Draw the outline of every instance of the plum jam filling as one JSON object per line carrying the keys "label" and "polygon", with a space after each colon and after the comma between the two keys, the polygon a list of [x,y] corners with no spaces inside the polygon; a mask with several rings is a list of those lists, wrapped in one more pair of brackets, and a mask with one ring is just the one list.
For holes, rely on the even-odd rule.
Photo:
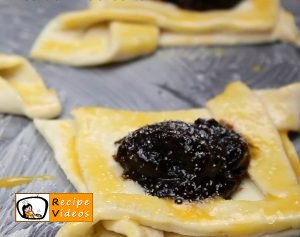
{"label": "plum jam filling", "polygon": [[229,199],[239,186],[242,180],[246,175],[249,162],[248,147],[247,143],[243,137],[228,127],[219,123],[215,119],[207,120],[197,119],[193,124],[179,121],[167,121],[145,126],[131,133],[116,143],[120,145],[114,159],[123,167],[123,177],[134,181],[141,185],[148,194],[162,198],[172,198],[177,203],[196,201],[218,196]]}
{"label": "plum jam filling", "polygon": [[230,9],[238,5],[243,0],[163,0],[161,1],[172,3],[176,5],[181,8],[191,10],[199,11],[218,10],[223,10]]}

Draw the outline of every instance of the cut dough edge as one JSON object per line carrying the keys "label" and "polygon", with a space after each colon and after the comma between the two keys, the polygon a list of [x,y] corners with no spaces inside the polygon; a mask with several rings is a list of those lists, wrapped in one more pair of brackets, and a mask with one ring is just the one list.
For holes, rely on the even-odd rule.
{"label": "cut dough edge", "polygon": [[[55,153],[55,157],[62,168],[65,172],[68,178],[74,185],[78,191],[83,192],[87,191],[82,176],[78,175],[78,173],[74,172],[77,168],[74,169],[74,164],[72,164],[72,160],[68,158],[68,149],[69,145],[66,145],[66,141],[71,139],[65,136],[72,134],[75,136],[75,129],[74,131],[75,123],[71,120],[67,120],[63,121],[61,120],[51,121],[35,120],[36,127],[45,138],[53,149]],[[146,228],[147,232],[152,233],[147,236],[154,236],[153,229],[137,225],[134,221],[130,220],[118,220],[102,221],[103,219],[99,218],[107,230],[111,230],[127,236],[142,236],[136,233],[143,233],[142,229]],[[249,191],[249,193],[246,193],[239,196],[239,198],[237,194],[237,199],[242,199],[250,194],[253,195],[253,200],[259,199],[261,194],[254,189],[258,189],[250,182],[246,181],[243,185],[245,185]],[[68,235],[73,227],[67,224],[58,234],[58,236],[68,236]],[[125,223],[136,227],[136,232],[129,233],[127,228],[122,228],[127,225]],[[293,153],[293,147],[291,143],[284,147],[287,149],[285,153],[289,154]],[[211,117],[206,110],[199,110],[199,115],[202,114],[206,118]],[[61,127],[67,127],[68,132],[63,132],[64,135],[58,134],[58,131],[61,131]],[[86,226],[86,231],[91,231],[94,229]],[[295,230],[288,232],[282,232],[285,233],[295,233]],[[291,88],[288,86],[278,90],[278,91],[282,90],[286,88]],[[157,231],[158,237],[163,234]],[[256,94],[262,95],[263,91]],[[80,171],[79,163],[77,164],[78,167]],[[99,116],[102,114],[100,112]],[[69,163],[69,159],[71,162]]]}
{"label": "cut dough edge", "polygon": [[48,90],[39,74],[35,70],[26,59],[16,55],[10,55],[0,54],[0,112],[4,113],[20,115],[24,115],[30,118],[50,119],[58,116],[61,111],[61,105],[57,95],[54,90]]}
{"label": "cut dough edge", "polygon": [[[188,13],[173,13],[168,17],[164,17],[163,11],[174,11],[174,7],[167,6],[164,10],[165,4],[149,2],[145,3],[146,8],[140,14],[139,9],[133,7],[122,9],[118,4],[105,6],[105,4],[101,4],[102,7],[94,7],[91,9],[62,14],[51,21],[42,32],[36,41],[31,52],[31,56],[36,59],[49,61],[76,66],[89,66],[122,61],[139,57],[153,53],[159,47],[198,45],[222,45],[245,44],[254,44],[282,40],[300,46],[300,35],[293,16],[285,10],[280,8],[278,1],[268,1],[268,4],[272,6],[268,17],[264,20],[259,20],[255,23],[256,29],[243,32],[243,28],[241,24],[243,17],[239,20],[230,20],[225,24],[227,17],[223,18],[219,17],[205,21],[206,17],[198,24],[194,24],[196,28],[199,24],[199,30],[205,32],[185,32],[184,29],[188,29],[194,25],[190,21],[183,22],[180,29],[176,29],[181,24],[176,24],[172,21],[173,17],[180,16],[180,14],[186,15],[193,19],[195,13],[190,16]],[[172,25],[170,29],[160,28],[160,24]],[[215,17],[222,13],[213,11],[210,15]],[[208,31],[208,26],[223,30],[214,30]],[[162,9],[158,8],[156,4],[163,4]],[[249,24],[244,23],[245,27],[254,27]],[[256,18],[262,13],[260,12],[254,14]],[[224,30],[231,27],[235,28],[225,32]],[[261,26],[263,30],[259,31],[257,26]],[[134,4],[130,1],[124,5]],[[262,0],[251,0],[258,2]]]}

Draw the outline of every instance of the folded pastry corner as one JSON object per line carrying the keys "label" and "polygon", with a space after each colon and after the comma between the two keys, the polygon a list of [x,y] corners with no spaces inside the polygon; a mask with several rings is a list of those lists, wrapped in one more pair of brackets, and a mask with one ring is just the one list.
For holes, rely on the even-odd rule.
{"label": "folded pastry corner", "polygon": [[183,9],[165,1],[148,0],[144,1],[120,0],[105,0],[101,1],[95,0],[90,3],[89,9],[61,14],[52,20],[44,29],[36,41],[31,52],[32,58],[76,66],[87,66],[104,64],[132,59],[153,53],[159,47],[201,45],[220,45],[257,44],[281,40],[299,46],[300,44],[300,35],[293,16],[280,6],[280,0],[243,0],[238,6],[228,9],[213,9],[206,11],[196,11],[192,9]]}
{"label": "folded pastry corner", "polygon": [[264,193],[276,196],[283,197],[287,196],[291,193],[300,193],[300,188],[295,174],[288,159],[287,155],[282,144],[281,138],[279,133],[262,103],[254,94],[250,89],[240,82],[234,82],[227,87],[224,93],[209,101],[207,105],[213,116],[219,120],[221,119],[227,123],[232,125],[236,131],[240,132],[246,139],[251,147],[250,152],[252,158],[248,172],[250,176],[256,183]]}
{"label": "folded pastry corner", "polygon": [[300,102],[300,81],[283,87],[279,89],[275,89],[261,90],[255,92],[259,97],[265,106],[266,109],[272,118],[272,120],[276,125],[280,125],[279,130],[286,131],[299,131],[300,121],[299,100]]}
{"label": "folded pastry corner", "polygon": [[83,179],[80,167],[77,161],[77,154],[75,151],[75,128],[74,121],[70,120],[48,120],[34,119],[34,125],[43,136],[47,142],[55,152],[55,158],[62,168],[67,176],[67,177],[79,192],[87,192]]}
{"label": "folded pastry corner", "polygon": [[41,77],[30,64],[27,60],[19,56],[13,55],[0,54],[0,112],[11,114],[24,115],[30,118],[53,118],[59,115],[61,111],[61,105],[59,100],[55,91],[47,89]]}
{"label": "folded pastry corner", "polygon": [[[117,62],[140,57],[154,52],[157,47],[158,37],[159,32],[156,26],[145,24],[137,24],[133,22],[119,21],[107,21],[106,17],[110,14],[102,14],[97,11],[91,11],[86,10],[77,12],[63,14],[52,20],[43,31],[34,45],[31,52],[31,58],[76,66],[89,66],[103,64],[111,62]],[[74,28],[70,27],[75,20],[81,22],[85,27]],[[95,22],[94,18],[99,20]]]}
{"label": "folded pastry corner", "polygon": [[286,10],[283,9],[280,14],[279,26],[279,30],[278,35],[279,33],[279,38],[283,41],[293,44],[298,47],[300,46],[300,32],[297,26],[295,18],[291,13]]}
{"label": "folded pastry corner", "polygon": [[[283,129],[289,122],[294,124],[295,120],[278,119],[275,123],[274,118],[280,118],[283,113],[293,117],[295,113],[294,104],[288,101],[296,99],[291,94],[297,94],[298,83],[277,89],[253,91],[241,82],[234,82],[228,86],[224,92],[207,102],[207,109],[197,109],[178,111],[146,112],[116,110],[104,108],[80,108],[73,111],[74,119],[70,120],[35,120],[36,127],[45,138],[53,150],[58,163],[79,192],[94,192],[94,223],[69,223],[63,226],[56,236],[62,237],[105,236],[128,236],[132,237],[143,236],[211,236],[215,237],[226,236],[234,237],[241,236],[297,236],[300,232],[300,210],[299,159],[294,147],[287,135],[288,130]],[[130,179],[124,179],[122,166],[116,159],[116,153],[120,142],[129,134],[134,137],[137,131],[145,126],[153,124],[162,124],[166,121],[181,121],[185,123],[191,123],[196,120],[201,122],[212,118],[216,119],[238,133],[245,138],[249,145],[250,157],[250,164],[248,169],[249,177],[245,178],[230,199],[214,198],[180,204],[176,204],[173,200],[150,195],[140,184]],[[283,99],[281,104],[290,103],[292,105],[284,106],[282,110],[273,108],[279,98]],[[173,129],[178,125],[171,123],[169,129]],[[149,132],[156,130],[145,130]]]}

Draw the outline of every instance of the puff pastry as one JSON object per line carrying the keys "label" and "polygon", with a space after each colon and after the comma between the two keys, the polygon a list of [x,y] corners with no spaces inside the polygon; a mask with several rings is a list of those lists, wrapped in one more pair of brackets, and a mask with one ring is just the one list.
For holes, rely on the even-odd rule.
{"label": "puff pastry", "polygon": [[61,110],[61,105],[55,91],[47,89],[42,79],[30,64],[28,61],[21,57],[14,55],[10,55],[0,54],[0,112],[12,114],[24,115],[30,118],[53,118],[60,114]]}
{"label": "puff pastry", "polygon": [[300,36],[293,16],[281,7],[279,0],[245,0],[238,6],[230,10],[215,10],[204,12],[198,12],[183,10],[165,2],[149,0],[144,1],[126,0],[95,0],[90,3],[90,9],[61,14],[52,20],[45,28],[33,46],[31,56],[36,59],[77,66],[86,66],[103,64],[131,59],[152,53],[159,47],[201,45],[224,45],[265,43],[280,40],[300,46]]}
{"label": "puff pastry", "polygon": [[[219,236],[297,236],[300,232],[300,195],[299,174],[300,166],[297,154],[287,135],[287,130],[279,131],[280,121],[285,123],[284,127],[292,120],[286,119],[278,119],[276,126],[274,121],[284,114],[288,117],[296,111],[270,109],[272,95],[277,94],[284,97],[285,90],[294,91],[300,84],[292,85],[276,90],[253,92],[245,85],[240,82],[234,82],[227,87],[225,92],[210,100],[207,104],[207,109],[194,109],[182,111],[156,112],[145,112],[123,111],[101,108],[78,108],[72,114],[76,117],[71,120],[35,120],[36,127],[50,145],[54,151],[56,160],[79,192],[94,192],[94,223],[85,223],[67,224],[57,233],[58,237],[73,236],[77,237],[86,236],[117,236],[121,235],[130,236]],[[230,200],[216,199],[179,205],[170,200],[162,199],[145,194],[144,190],[136,183],[130,180],[124,180],[121,176],[123,168],[112,158],[116,151],[116,141],[142,126],[166,120],[179,120],[187,122],[192,122],[199,117],[206,119],[213,117],[230,124],[250,142],[251,160],[249,170],[249,177],[243,181],[241,188]],[[288,102],[288,96],[285,103],[294,103],[294,101]],[[284,108],[293,108],[286,105]]]}

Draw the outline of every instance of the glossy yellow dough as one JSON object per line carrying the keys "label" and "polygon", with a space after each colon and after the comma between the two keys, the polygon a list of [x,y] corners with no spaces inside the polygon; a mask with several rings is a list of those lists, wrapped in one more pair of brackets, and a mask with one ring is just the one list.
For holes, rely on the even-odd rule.
{"label": "glossy yellow dough", "polygon": [[161,1],[145,0],[141,1],[131,0],[91,0],[89,9],[61,14],[52,20],[45,28],[33,46],[31,56],[36,59],[77,66],[89,66],[127,60],[153,53],[159,47],[201,45],[219,45],[256,44],[280,40],[300,46],[300,36],[293,16],[281,7],[279,0],[245,0],[234,9],[202,12],[187,11]]}
{"label": "glossy yellow dough", "polygon": [[[276,110],[271,98],[276,94],[283,99],[285,105],[294,103],[295,94],[300,93],[299,84],[295,84],[275,90],[252,91],[245,85],[240,82],[234,82],[228,86],[223,93],[207,102],[207,109],[194,109],[179,111],[151,112],[124,111],[101,108],[80,108],[73,111],[74,119],[70,120],[35,120],[35,125],[54,151],[56,160],[64,171],[68,179],[72,182],[79,192],[94,192],[94,222],[66,224],[58,233],[58,237],[111,236],[126,236],[130,237],[147,236],[169,237],[192,236],[228,237],[271,236],[297,236],[300,232],[300,196],[299,173],[300,167],[297,154],[287,135],[288,130],[281,129],[289,124],[288,120],[295,125],[294,120],[285,119],[295,114],[295,110]],[[115,142],[129,133],[145,125],[167,120],[177,120],[192,122],[198,118],[208,119],[212,117],[232,125],[234,129],[240,133],[246,138],[250,145],[251,158],[249,170],[249,178],[245,179],[230,201],[219,198],[179,205],[170,200],[159,198],[145,194],[143,188],[133,181],[125,180],[121,177],[122,167],[112,158],[118,148]],[[291,92],[289,96],[284,96],[287,90]],[[287,105],[283,108],[293,108]]]}
{"label": "glossy yellow dough", "polygon": [[59,115],[61,111],[61,105],[55,91],[47,89],[40,76],[29,63],[29,62],[20,56],[12,55],[0,54],[0,113],[6,113],[11,114],[24,115],[30,118],[53,118]]}

